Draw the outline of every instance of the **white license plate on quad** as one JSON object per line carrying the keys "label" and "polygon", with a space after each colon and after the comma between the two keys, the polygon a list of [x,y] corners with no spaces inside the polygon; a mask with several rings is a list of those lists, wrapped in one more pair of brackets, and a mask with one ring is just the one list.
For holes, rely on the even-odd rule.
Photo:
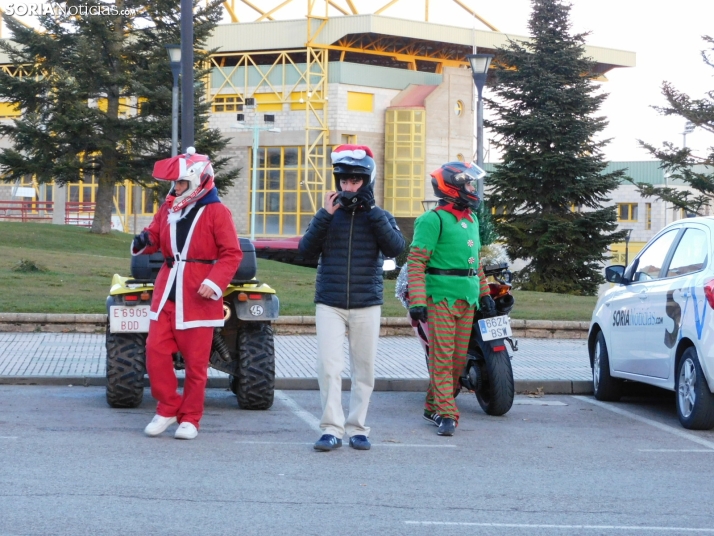
{"label": "white license plate on quad", "polygon": [[109,315],[110,327],[111,333],[147,333],[149,329],[150,319],[149,320],[150,305],[137,305],[135,306],[111,306]]}
{"label": "white license plate on quad", "polygon": [[510,323],[510,317],[506,315],[477,320],[483,341],[488,341],[512,336],[512,331]]}

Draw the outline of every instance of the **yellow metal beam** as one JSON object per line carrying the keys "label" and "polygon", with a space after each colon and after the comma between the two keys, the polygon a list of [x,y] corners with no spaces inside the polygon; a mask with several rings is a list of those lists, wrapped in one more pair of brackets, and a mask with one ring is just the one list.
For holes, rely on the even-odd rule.
{"label": "yellow metal beam", "polygon": [[224,1],[223,4],[224,7],[228,13],[231,19],[232,24],[233,23],[238,23],[239,21],[234,9],[234,1],[232,0],[230,1],[230,5],[228,1]]}
{"label": "yellow metal beam", "polygon": [[425,22],[428,22],[429,18],[429,0],[425,0]]}
{"label": "yellow metal beam", "polygon": [[358,14],[358,12],[355,6],[354,5],[352,0],[346,0],[347,3],[351,10],[353,14]]}
{"label": "yellow metal beam", "polygon": [[480,16],[473,10],[466,5],[460,0],[452,0],[457,4],[488,27],[493,31],[499,31],[497,28]]}
{"label": "yellow metal beam", "polygon": [[285,0],[283,3],[277,6],[264,14],[256,20],[256,22],[260,22],[262,20],[266,18],[270,18],[274,13],[278,11],[286,5],[290,4],[293,0]]}
{"label": "yellow metal beam", "polygon": [[333,6],[333,7],[339,11],[344,15],[349,15],[349,12],[337,4],[332,0],[328,0],[329,5]]}
{"label": "yellow metal beam", "polygon": [[410,64],[416,61],[424,61],[441,64],[445,66],[462,67],[469,67],[469,61],[444,58],[403,54],[393,52],[344,47],[332,45],[313,45],[317,48],[340,51],[391,57],[399,61]]}
{"label": "yellow metal beam", "polygon": [[[259,13],[261,15],[265,15],[265,13],[261,9],[254,5],[248,0],[241,0],[242,2]],[[270,20],[275,20],[271,17],[266,17]]]}
{"label": "yellow metal beam", "polygon": [[391,0],[391,1],[387,3],[387,4],[380,8],[373,14],[378,15],[380,14],[391,6],[397,3],[400,0]]}

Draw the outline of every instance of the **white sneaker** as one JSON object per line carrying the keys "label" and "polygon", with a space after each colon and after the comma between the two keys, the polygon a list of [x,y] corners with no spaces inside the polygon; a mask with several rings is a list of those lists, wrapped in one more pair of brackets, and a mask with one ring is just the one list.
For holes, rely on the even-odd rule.
{"label": "white sneaker", "polygon": [[157,414],[153,417],[152,421],[148,424],[144,430],[144,432],[146,435],[154,437],[164,432],[168,427],[177,422],[177,417],[164,417]]}
{"label": "white sneaker", "polygon": [[196,438],[198,434],[198,430],[192,423],[188,422],[184,422],[179,425],[174,437],[177,439],[186,439],[188,440]]}

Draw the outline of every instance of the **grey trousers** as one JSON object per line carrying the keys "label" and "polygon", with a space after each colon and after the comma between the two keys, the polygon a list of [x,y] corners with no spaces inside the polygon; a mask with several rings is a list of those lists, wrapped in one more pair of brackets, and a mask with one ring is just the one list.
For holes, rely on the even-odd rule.
{"label": "grey trousers", "polygon": [[[374,365],[380,326],[381,306],[353,309],[342,309],[317,303],[316,310],[317,354],[317,371],[323,412],[320,425],[324,433],[338,437],[360,435],[368,436],[370,430],[365,424],[369,402],[374,386]],[[341,375],[345,367],[343,344],[348,331],[349,343],[349,360],[352,384],[348,416],[346,420],[342,406],[341,388],[342,384]]]}

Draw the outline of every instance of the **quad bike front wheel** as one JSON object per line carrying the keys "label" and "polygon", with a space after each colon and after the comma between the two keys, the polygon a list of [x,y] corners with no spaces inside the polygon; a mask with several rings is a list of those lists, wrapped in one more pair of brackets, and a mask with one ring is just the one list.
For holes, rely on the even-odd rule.
{"label": "quad bike front wheel", "polygon": [[273,331],[269,322],[245,322],[238,326],[237,346],[236,351],[238,363],[237,368],[237,375],[230,377],[230,388],[236,395],[238,403],[241,409],[254,410],[265,410],[271,407],[274,400],[275,378],[275,361]]}
{"label": "quad bike front wheel", "polygon": [[133,408],[139,406],[143,400],[144,386],[144,377],[146,370],[146,334],[126,333],[111,333],[107,326],[106,341],[106,375],[107,379],[106,392],[106,398],[109,405],[115,408]]}

